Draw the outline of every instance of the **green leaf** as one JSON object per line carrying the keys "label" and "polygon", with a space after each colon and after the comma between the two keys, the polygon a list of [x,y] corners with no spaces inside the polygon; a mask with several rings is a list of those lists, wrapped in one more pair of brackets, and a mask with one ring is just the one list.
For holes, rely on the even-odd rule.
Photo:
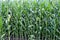
{"label": "green leaf", "polygon": [[2,17],[0,15],[0,29],[1,29],[3,22],[2,21]]}

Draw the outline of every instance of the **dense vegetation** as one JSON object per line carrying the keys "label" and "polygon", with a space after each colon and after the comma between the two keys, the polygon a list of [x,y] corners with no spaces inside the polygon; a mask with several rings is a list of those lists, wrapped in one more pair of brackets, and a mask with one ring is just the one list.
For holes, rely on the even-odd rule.
{"label": "dense vegetation", "polygon": [[20,38],[21,40],[25,39],[26,40],[60,40],[60,1],[58,0],[22,0],[18,1],[16,0],[14,1],[8,0],[4,1],[1,1],[0,4],[0,40],[5,40],[7,37],[7,40],[11,40],[13,38]]}

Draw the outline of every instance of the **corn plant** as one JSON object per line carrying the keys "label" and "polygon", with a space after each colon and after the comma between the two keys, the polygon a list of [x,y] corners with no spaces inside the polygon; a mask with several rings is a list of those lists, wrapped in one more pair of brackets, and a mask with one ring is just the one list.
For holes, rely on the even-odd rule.
{"label": "corn plant", "polygon": [[60,40],[60,1],[58,0],[3,0],[5,1],[2,0],[0,3],[0,40]]}

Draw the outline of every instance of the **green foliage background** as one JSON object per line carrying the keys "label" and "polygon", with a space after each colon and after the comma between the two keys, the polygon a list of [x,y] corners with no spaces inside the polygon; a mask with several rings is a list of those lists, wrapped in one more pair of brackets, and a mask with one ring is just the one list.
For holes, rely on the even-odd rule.
{"label": "green foliage background", "polygon": [[0,7],[0,39],[2,40],[6,37],[7,37],[8,35],[9,39],[10,40],[11,35],[14,35],[14,37],[19,37],[21,35],[26,36],[24,35],[29,35],[25,37],[28,37],[28,40],[60,40],[60,1],[58,0],[51,0],[53,1],[49,0],[32,0],[34,1],[30,0],[22,0],[16,1],[18,0],[13,1],[13,2],[9,0],[5,0],[7,1],[2,1]]}

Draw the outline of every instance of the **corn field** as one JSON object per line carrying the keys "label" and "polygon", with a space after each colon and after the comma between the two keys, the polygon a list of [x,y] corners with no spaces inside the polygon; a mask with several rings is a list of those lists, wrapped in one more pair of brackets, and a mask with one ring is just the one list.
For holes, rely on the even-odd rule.
{"label": "corn field", "polygon": [[0,40],[60,40],[60,0],[0,0]]}

